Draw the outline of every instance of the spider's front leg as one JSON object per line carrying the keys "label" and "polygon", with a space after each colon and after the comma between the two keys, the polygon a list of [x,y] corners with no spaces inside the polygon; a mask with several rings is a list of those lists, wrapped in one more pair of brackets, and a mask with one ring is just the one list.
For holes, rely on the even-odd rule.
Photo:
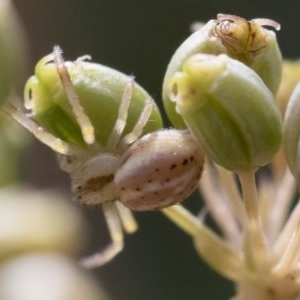
{"label": "spider's front leg", "polygon": [[73,113],[81,129],[82,135],[85,141],[89,146],[95,142],[95,137],[94,128],[89,118],[85,112],[80,102],[80,100],[77,94],[71,81],[69,73],[62,56],[62,51],[59,46],[55,46],[53,50],[54,64],[55,62],[60,79],[70,105],[71,105]]}
{"label": "spider's front leg", "polygon": [[16,121],[34,135],[36,138],[49,147],[54,151],[63,155],[70,156],[75,155],[77,148],[72,145],[57,137],[51,133],[31,119],[23,112],[16,108],[10,105],[8,105],[2,110],[8,114]]}

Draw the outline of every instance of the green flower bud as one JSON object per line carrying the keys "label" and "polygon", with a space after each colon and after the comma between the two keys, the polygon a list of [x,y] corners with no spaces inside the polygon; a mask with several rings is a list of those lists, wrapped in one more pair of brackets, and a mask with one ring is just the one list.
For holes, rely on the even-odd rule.
{"label": "green flower bud", "polygon": [[24,71],[26,63],[27,47],[23,30],[18,17],[10,0],[1,0],[0,5],[0,80],[0,103],[2,103],[6,100],[10,93],[19,87],[24,75]]}
{"label": "green flower bud", "polygon": [[195,54],[184,63],[182,72],[176,72],[169,82],[168,95],[175,105],[177,113],[182,116],[187,126],[198,140],[207,156],[222,166],[230,170],[239,171],[257,167],[268,163],[279,147],[281,142],[281,126],[280,115],[272,94],[258,75],[244,64],[230,58],[226,55],[215,56],[204,54]]}
{"label": "green flower bud", "polygon": [[292,94],[289,102],[288,103],[285,115],[283,126],[283,146],[286,159],[288,165],[291,171],[294,175],[299,176],[299,161],[300,157],[299,153],[300,149],[299,145],[300,135],[300,121],[299,123],[300,117],[300,83],[298,83]]}
{"label": "green flower bud", "polygon": [[198,53],[212,54],[214,55],[225,54],[244,63],[255,71],[274,94],[276,93],[281,79],[281,64],[282,60],[275,33],[262,27],[264,25],[270,26],[279,29],[280,25],[272,20],[266,19],[256,19],[249,21],[236,16],[219,14],[216,20],[212,20],[198,30],[182,43],[173,56],[168,66],[165,76],[163,86],[163,99],[165,108],[168,116],[174,126],[178,128],[185,128],[184,120],[175,112],[175,105],[168,96],[168,88],[170,79],[176,71],[181,71],[184,63],[191,55]]}
{"label": "green flower bud", "polygon": [[[78,59],[76,62],[65,62],[72,83],[85,113],[89,118],[95,130],[96,139],[101,145],[105,145],[117,118],[119,106],[126,86],[132,78],[108,67]],[[73,113],[60,79],[57,69],[57,65],[53,61],[53,55],[51,54],[39,60],[35,70],[35,75],[30,78],[26,84],[24,93],[25,101],[25,107],[31,111],[30,117],[39,123],[45,130],[66,141],[80,146],[84,146],[84,142],[79,125]],[[122,136],[130,132],[137,121],[142,110],[145,104],[146,99],[150,99],[148,93],[138,84],[134,83],[128,115],[127,123]],[[159,111],[153,101],[154,108],[148,122],[143,131],[146,133],[162,128],[162,121]]]}

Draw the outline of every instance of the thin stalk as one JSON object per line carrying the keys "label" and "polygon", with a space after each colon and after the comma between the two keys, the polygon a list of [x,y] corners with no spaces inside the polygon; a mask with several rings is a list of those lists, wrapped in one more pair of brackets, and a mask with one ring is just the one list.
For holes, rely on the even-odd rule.
{"label": "thin stalk", "polygon": [[161,210],[161,211],[164,214],[181,229],[189,235],[193,237],[195,237],[201,228],[199,219],[194,216],[187,210],[183,207],[179,205],[175,205]]}
{"label": "thin stalk", "polygon": [[252,169],[244,172],[239,172],[238,175],[241,185],[243,198],[244,202],[246,215],[244,248],[245,258],[245,262],[248,268],[253,271],[257,271],[258,269],[263,270],[268,266],[268,257],[267,250],[263,234],[261,219],[259,210],[259,206],[257,193],[257,189],[255,179],[255,170]]}
{"label": "thin stalk", "polygon": [[273,269],[274,273],[278,274],[278,275],[283,277],[287,275],[291,270],[297,269],[297,264],[299,260],[300,254],[300,223],[299,219],[300,211],[300,203],[299,201],[290,216],[287,222],[274,246],[274,256],[278,261],[276,265]]}
{"label": "thin stalk", "polygon": [[236,252],[223,240],[201,222],[201,220],[195,217],[188,211],[184,207],[179,205],[177,205],[163,209],[162,212],[173,222],[194,239],[196,249],[202,258],[216,271],[229,279],[236,281],[240,278],[242,267],[242,259],[237,252]]}
{"label": "thin stalk", "polygon": [[243,205],[240,193],[239,193],[236,182],[235,183],[234,173],[227,170],[217,165],[216,164],[216,168],[218,172],[222,186],[226,191],[228,194],[234,213],[234,215],[241,225],[242,224],[243,224],[245,218],[245,214]]}
{"label": "thin stalk", "polygon": [[293,270],[297,268],[297,264],[299,260],[300,252],[299,247],[300,249],[300,224],[299,219],[296,225],[296,226],[296,227],[294,231],[290,237],[289,242],[286,246],[286,248],[280,260],[276,266],[273,270],[276,274],[280,274],[282,277],[288,275],[291,270]]}
{"label": "thin stalk", "polygon": [[268,215],[268,222],[269,226],[268,230],[267,235],[269,239],[272,243],[276,240],[287,218],[296,189],[296,186],[294,178],[291,174],[287,167],[285,173],[282,180],[278,186],[276,193],[273,197],[274,200],[271,203],[272,207],[270,207]]}
{"label": "thin stalk", "polygon": [[[232,247],[236,249],[240,249],[241,243],[241,231],[239,227],[239,218],[236,214],[230,202],[230,197],[227,193],[227,189],[223,185],[223,183],[219,181],[220,177],[212,171],[214,171],[213,167],[208,167],[205,172],[205,174],[199,183],[200,190],[202,194],[208,208],[209,212],[220,229],[225,238]],[[243,205],[242,201],[240,200],[241,204]]]}

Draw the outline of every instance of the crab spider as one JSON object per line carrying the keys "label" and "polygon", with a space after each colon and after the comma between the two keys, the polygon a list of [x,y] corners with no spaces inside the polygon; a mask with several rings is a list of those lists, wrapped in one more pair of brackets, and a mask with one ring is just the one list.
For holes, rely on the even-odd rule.
{"label": "crab spider", "polygon": [[137,225],[131,212],[127,207],[134,210],[149,210],[160,209],[182,201],[196,188],[203,166],[203,156],[197,144],[188,131],[167,130],[157,131],[162,128],[161,116],[153,100],[133,79],[109,68],[78,59],[73,63],[63,61],[61,48],[55,46],[52,54],[45,57],[36,65],[36,76],[30,78],[25,88],[25,108],[30,110],[30,114],[25,114],[11,106],[6,108],[7,112],[18,122],[32,133],[35,137],[58,153],[57,157],[61,169],[70,174],[72,191],[76,201],[86,206],[94,206],[101,205],[105,216],[112,243],[100,252],[81,260],[83,267],[90,268],[103,265],[117,255],[123,248],[123,229],[127,234],[137,231]]}

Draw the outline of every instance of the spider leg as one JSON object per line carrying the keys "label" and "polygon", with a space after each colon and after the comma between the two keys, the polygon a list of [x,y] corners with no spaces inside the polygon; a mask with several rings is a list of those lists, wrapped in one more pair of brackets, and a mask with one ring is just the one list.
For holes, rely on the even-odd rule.
{"label": "spider leg", "polygon": [[108,262],[116,256],[123,248],[124,244],[123,240],[123,236],[122,225],[120,221],[118,211],[114,202],[107,202],[102,205],[104,213],[108,227],[111,239],[111,243],[105,249],[100,252],[90,256],[82,259],[79,263],[85,268],[93,268],[98,267]]}
{"label": "spider leg", "polygon": [[124,136],[121,142],[121,148],[125,148],[125,149],[131,144],[137,140],[141,135],[144,127],[149,119],[150,116],[154,107],[152,99],[147,99],[144,107],[137,122],[131,132]]}
{"label": "spider leg", "polygon": [[132,213],[128,208],[123,205],[118,201],[116,203],[116,208],[117,208],[121,223],[122,223],[122,226],[125,232],[129,234],[136,232],[138,228],[138,225]]}
{"label": "spider leg", "polygon": [[110,149],[115,149],[119,141],[124,129],[125,128],[128,115],[128,111],[130,104],[133,92],[134,82],[134,78],[132,77],[131,76],[125,87],[119,109],[118,114],[118,116],[113,129],[110,135],[107,143],[107,147]]}
{"label": "spider leg", "polygon": [[87,144],[93,144],[95,140],[94,128],[90,120],[84,111],[83,107],[81,105],[77,94],[71,81],[69,73],[62,56],[62,51],[59,46],[55,46],[53,51],[54,61],[56,65],[58,74],[59,74],[61,81],[63,87],[67,96],[70,105],[80,127],[84,139]]}
{"label": "spider leg", "polygon": [[76,148],[66,142],[46,131],[35,122],[28,117],[24,113],[12,106],[9,105],[4,108],[4,112],[8,114],[16,121],[34,135],[36,138],[56,152],[69,156],[73,155],[76,151]]}

